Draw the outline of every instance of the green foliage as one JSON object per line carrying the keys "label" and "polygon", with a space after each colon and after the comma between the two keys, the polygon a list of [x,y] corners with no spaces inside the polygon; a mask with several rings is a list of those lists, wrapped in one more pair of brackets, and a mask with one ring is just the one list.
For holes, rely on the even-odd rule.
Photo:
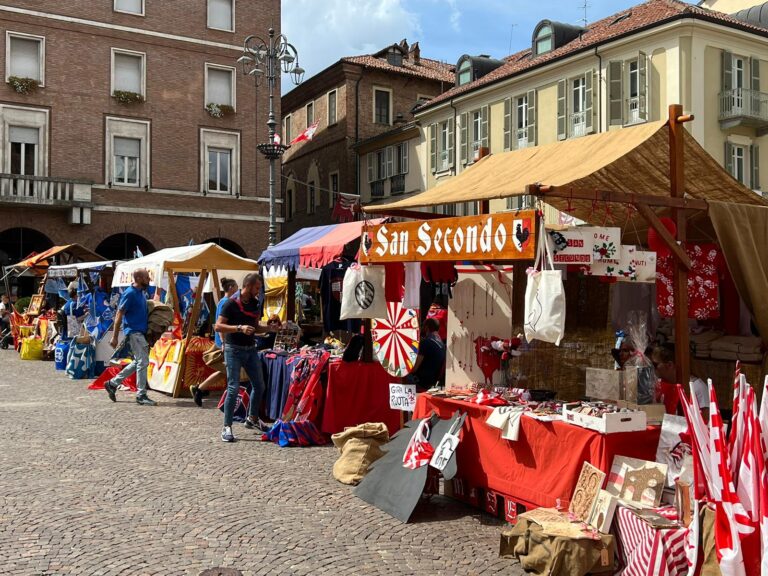
{"label": "green foliage", "polygon": [[129,91],[115,90],[112,95],[114,99],[123,104],[127,104],[142,103],[145,101],[143,96],[138,93]]}
{"label": "green foliage", "polygon": [[35,79],[26,77],[10,76],[7,81],[15,91],[20,94],[30,94],[36,91],[40,83]]}

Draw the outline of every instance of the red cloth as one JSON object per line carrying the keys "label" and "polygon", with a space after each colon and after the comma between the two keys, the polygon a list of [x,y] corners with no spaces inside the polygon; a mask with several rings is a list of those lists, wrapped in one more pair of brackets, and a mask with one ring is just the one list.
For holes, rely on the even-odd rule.
{"label": "red cloth", "polygon": [[405,275],[405,268],[403,263],[385,263],[385,298],[387,302],[402,302],[404,293]]}
{"label": "red cloth", "polygon": [[457,409],[468,413],[456,453],[458,469],[457,477],[464,482],[466,492],[473,488],[482,488],[511,498],[530,507],[554,507],[558,498],[567,503],[577,482],[583,462],[587,461],[608,474],[615,454],[654,461],[660,434],[660,426],[650,427],[645,431],[605,435],[563,422],[541,422],[526,416],[522,417],[519,440],[515,442],[503,440],[498,429],[488,426],[485,422],[492,409],[467,402],[419,394],[413,418],[425,418],[434,410],[443,418],[450,418]]}
{"label": "red cloth", "polygon": [[[691,243],[686,245],[686,251],[693,265],[688,277],[689,318],[701,320],[720,318],[720,301],[719,296],[720,274],[725,268],[723,257],[716,244],[697,244]],[[673,274],[676,263],[674,256],[658,257],[656,282],[657,292],[657,304],[661,317],[672,317],[674,313],[674,297]]]}
{"label": "red cloth", "polygon": [[[88,390],[103,390],[105,382],[116,376],[122,369],[122,367],[114,366],[108,366],[101,375],[88,386]],[[125,379],[122,383],[126,386],[133,392],[137,391],[136,381],[136,377],[135,373]]]}
{"label": "red cloth", "polygon": [[458,278],[458,275],[455,269],[454,262],[423,262],[421,265],[422,276],[425,282],[432,283],[442,283],[455,284]]}
{"label": "red cloth", "polygon": [[664,381],[659,382],[658,394],[656,400],[665,404],[665,412],[668,414],[676,415],[679,403],[679,397],[676,385],[668,383]]}
{"label": "red cloth", "polygon": [[382,422],[386,424],[391,435],[400,429],[400,412],[389,408],[389,383],[399,383],[401,379],[389,375],[378,362],[367,363],[361,362],[344,362],[337,359],[328,363],[328,381],[322,421],[321,431],[330,434],[343,431],[345,427],[350,427],[369,422]]}

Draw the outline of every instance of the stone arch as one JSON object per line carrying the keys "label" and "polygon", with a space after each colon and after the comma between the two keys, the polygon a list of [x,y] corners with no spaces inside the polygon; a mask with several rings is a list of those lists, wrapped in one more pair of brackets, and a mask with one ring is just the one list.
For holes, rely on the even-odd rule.
{"label": "stone arch", "polygon": [[246,251],[237,243],[233,241],[226,238],[220,237],[216,237],[214,238],[210,238],[202,242],[203,244],[208,243],[213,243],[218,245],[222,248],[242,257],[247,257]]}
{"label": "stone arch", "polygon": [[34,252],[39,253],[51,248],[54,244],[47,235],[35,229],[23,227],[16,227],[7,229],[0,233],[0,267],[18,262]]}
{"label": "stone arch", "polygon": [[156,250],[153,244],[145,238],[139,235],[132,233],[124,232],[111,235],[103,239],[96,249],[96,252],[109,260],[125,260],[135,258],[137,247],[142,255],[148,255]]}

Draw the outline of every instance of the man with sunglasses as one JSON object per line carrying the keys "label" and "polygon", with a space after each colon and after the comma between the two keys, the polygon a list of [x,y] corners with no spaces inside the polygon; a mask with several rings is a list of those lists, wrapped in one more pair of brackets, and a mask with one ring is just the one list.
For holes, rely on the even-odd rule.
{"label": "man with sunglasses", "polygon": [[[676,387],[676,378],[675,349],[674,344],[669,343],[655,347],[651,355],[651,360],[654,366],[656,374],[659,379],[659,385],[656,398],[665,404],[666,412],[670,414],[678,414],[679,399]],[[692,374],[690,378],[690,390],[686,389],[687,394],[691,392],[695,395],[704,420],[708,422],[710,401],[708,386],[702,379]]]}

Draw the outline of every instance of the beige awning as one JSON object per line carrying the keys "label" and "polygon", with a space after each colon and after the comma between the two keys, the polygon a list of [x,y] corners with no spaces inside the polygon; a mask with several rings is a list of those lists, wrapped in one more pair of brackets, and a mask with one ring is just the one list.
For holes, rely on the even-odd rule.
{"label": "beige awning", "polygon": [[[666,120],[535,147],[490,155],[454,177],[421,194],[386,204],[367,206],[363,209],[371,214],[465,202],[500,199],[529,193],[529,186],[538,184],[563,188],[664,196],[670,196],[669,165],[669,131]],[[687,196],[696,199],[768,206],[766,201],[734,179],[686,132],[685,137],[685,191]],[[547,203],[561,210],[567,210],[574,216],[589,222],[595,210],[594,202],[563,198],[546,198]],[[600,207],[600,223],[623,226],[627,220],[626,211],[616,209],[607,213]]]}

